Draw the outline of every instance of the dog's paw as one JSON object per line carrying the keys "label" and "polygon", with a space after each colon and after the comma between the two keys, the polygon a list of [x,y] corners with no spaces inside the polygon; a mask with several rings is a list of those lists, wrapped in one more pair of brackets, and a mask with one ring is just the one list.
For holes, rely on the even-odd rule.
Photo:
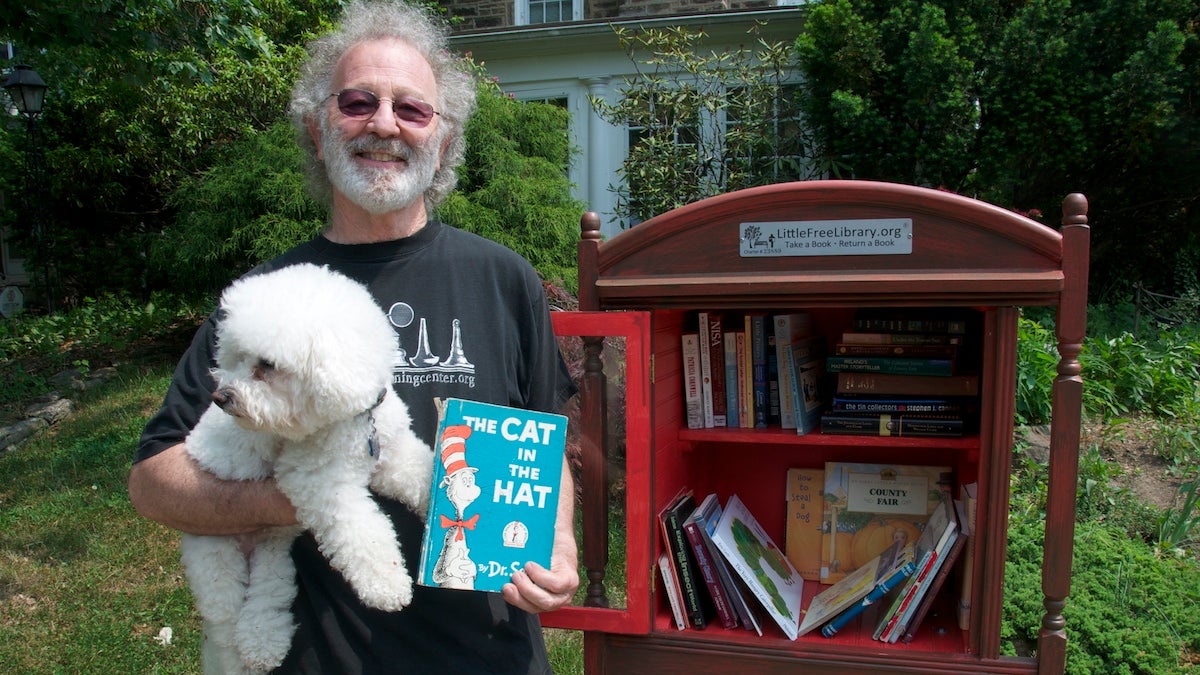
{"label": "dog's paw", "polygon": [[407,573],[400,573],[382,583],[360,592],[360,598],[367,606],[389,612],[401,610],[411,603],[413,595],[413,581]]}

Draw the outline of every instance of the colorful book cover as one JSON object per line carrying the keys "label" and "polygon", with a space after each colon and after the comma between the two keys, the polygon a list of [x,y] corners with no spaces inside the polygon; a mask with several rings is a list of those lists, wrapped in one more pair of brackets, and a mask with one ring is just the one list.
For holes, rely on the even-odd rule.
{"label": "colorful book cover", "polygon": [[549,568],[554,537],[567,427],[566,416],[452,398],[439,400],[438,444],[417,582],[425,586],[498,592],[529,560]]}
{"label": "colorful book cover", "polygon": [[945,490],[949,490],[953,480],[952,468],[946,466],[826,462],[823,496],[821,583],[834,583],[872,559],[896,541],[913,542],[919,537],[924,526],[941,502]]}
{"label": "colorful book cover", "polygon": [[912,560],[911,546],[904,548],[908,552],[906,561],[896,567],[874,586],[865,597],[844,610],[822,628],[822,635],[826,637],[832,637],[849,624],[852,620],[883,599],[914,573],[915,569],[915,564]]}
{"label": "colorful book cover", "polygon": [[726,560],[756,597],[789,639],[796,639],[799,626],[804,585],[803,579],[737,496],[733,495],[729,499],[713,536],[714,541]]}
{"label": "colorful book cover", "polygon": [[901,589],[886,613],[878,617],[878,623],[872,638],[886,642],[893,642],[897,636],[895,632],[903,618],[913,605],[916,599],[916,590],[933,572],[942,548],[956,529],[956,523],[951,512],[942,508],[939,501],[939,507],[932,513],[914,547],[914,555],[917,561],[917,569]]}
{"label": "colorful book cover", "polygon": [[[937,580],[939,589],[945,578],[944,574],[939,577],[942,569],[952,562],[950,552],[954,551],[956,556],[961,550],[957,513],[952,499],[948,498],[942,502],[937,515],[936,524],[941,525],[945,521],[943,531],[936,544],[932,563],[923,577],[914,584],[908,606],[899,614],[899,618],[891,632],[885,636],[889,642],[895,643],[905,634],[916,612],[923,604],[925,598],[933,588]],[[931,530],[936,520],[931,517]]]}
{"label": "colorful book cover", "polygon": [[[897,568],[911,563],[913,555],[911,543],[896,542],[835,583],[816,595],[805,610],[798,634],[803,635],[832,620],[844,611],[865,598],[882,583],[886,583]],[[896,580],[897,585],[902,580]]]}
{"label": "colorful book cover", "polygon": [[785,551],[788,558],[805,580],[819,581],[820,575],[822,532],[822,495],[824,487],[824,469],[790,468],[787,473]]}

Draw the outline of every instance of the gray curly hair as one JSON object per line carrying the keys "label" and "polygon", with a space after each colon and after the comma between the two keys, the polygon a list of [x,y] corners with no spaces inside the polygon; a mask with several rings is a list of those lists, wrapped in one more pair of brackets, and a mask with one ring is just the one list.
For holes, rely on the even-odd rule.
{"label": "gray curly hair", "polygon": [[465,127],[476,106],[475,81],[462,59],[450,51],[446,24],[423,8],[403,2],[355,0],[346,5],[340,23],[334,31],[309,43],[308,55],[293,90],[289,113],[300,145],[307,155],[306,171],[312,196],[327,206],[332,205],[332,188],[323,163],[317,157],[317,146],[307,130],[310,122],[319,126],[328,109],[324,104],[332,89],[333,74],[339,61],[347,51],[361,42],[384,38],[401,39],[416,48],[429,63],[438,86],[440,101],[430,101],[440,113],[438,137],[432,141],[445,147],[440,166],[424,196],[427,209],[431,211],[454,189],[457,181],[456,169],[463,161],[465,154]]}

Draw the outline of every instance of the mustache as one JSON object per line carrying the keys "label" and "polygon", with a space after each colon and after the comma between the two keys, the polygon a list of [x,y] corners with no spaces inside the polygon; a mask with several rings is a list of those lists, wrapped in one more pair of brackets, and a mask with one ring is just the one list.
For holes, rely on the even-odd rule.
{"label": "mustache", "polygon": [[420,150],[398,140],[386,140],[369,137],[360,137],[347,140],[343,144],[346,151],[351,154],[356,154],[364,152],[390,154],[406,161],[421,155]]}

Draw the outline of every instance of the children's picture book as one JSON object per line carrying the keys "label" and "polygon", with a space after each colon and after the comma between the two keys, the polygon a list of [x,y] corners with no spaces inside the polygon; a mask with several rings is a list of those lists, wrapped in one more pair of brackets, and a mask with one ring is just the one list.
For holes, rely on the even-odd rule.
{"label": "children's picture book", "polygon": [[728,500],[713,536],[713,540],[733,570],[737,573],[789,639],[796,639],[798,632],[804,585],[803,579],[737,496],[733,494]]}
{"label": "children's picture book", "polygon": [[548,568],[554,539],[568,418],[560,415],[452,398],[438,400],[439,416],[433,475],[417,582],[425,586],[497,592],[530,560]]}
{"label": "children's picture book", "polygon": [[896,541],[906,543],[915,541],[953,482],[953,471],[947,466],[827,462],[825,466],[820,581],[827,584],[835,583],[873,558]]}
{"label": "children's picture book", "polygon": [[[832,637],[868,609],[885,598],[894,589],[898,588],[915,570],[912,544],[907,544],[898,549],[896,544],[877,558],[878,562],[871,562],[817,596],[805,616],[819,612],[818,599],[826,602],[822,596],[829,596],[829,603],[845,607],[831,619],[820,629],[823,636]],[[863,588],[865,584],[861,581],[849,582],[856,576],[864,581],[873,575],[874,583]],[[842,604],[847,600],[861,594],[861,599],[851,600],[849,605]],[[804,630],[802,622],[802,635]]]}
{"label": "children's picture book", "polygon": [[824,475],[824,469],[792,468],[787,471],[785,546],[785,551],[789,560],[805,580],[818,581],[820,577]]}
{"label": "children's picture book", "polygon": [[918,589],[935,571],[937,560],[951,543],[954,536],[957,532],[957,518],[952,506],[947,508],[950,498],[947,493],[945,500],[939,502],[938,506],[931,515],[914,547],[914,556],[917,562],[915,571],[902,587],[886,611],[878,616],[873,638],[885,642],[894,642],[898,636],[897,631],[902,625],[902,621],[911,610],[916,602]]}

